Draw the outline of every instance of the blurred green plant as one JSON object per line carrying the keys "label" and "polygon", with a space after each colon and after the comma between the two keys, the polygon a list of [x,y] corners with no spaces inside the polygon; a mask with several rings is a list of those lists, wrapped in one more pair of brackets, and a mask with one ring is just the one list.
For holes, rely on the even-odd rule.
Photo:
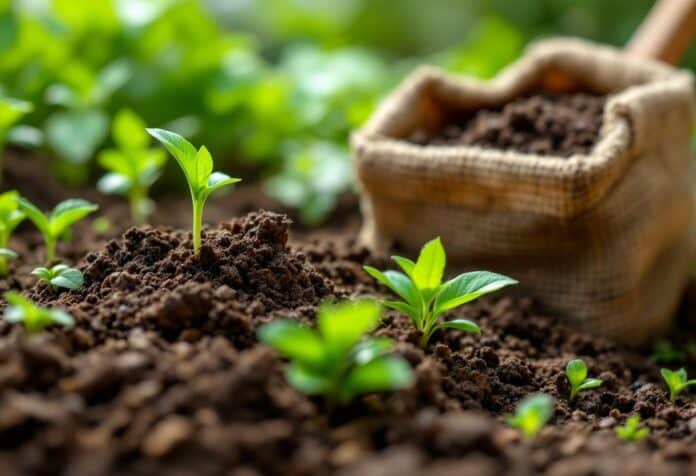
{"label": "blurred green plant", "polygon": [[74,321],[72,317],[66,312],[60,309],[48,309],[37,305],[17,292],[10,291],[3,295],[8,304],[4,312],[4,318],[9,322],[23,324],[26,333],[32,335],[40,333],[47,327],[53,325],[60,325],[67,328],[73,327]]}
{"label": "blurred green plant", "polygon": [[24,220],[26,216],[20,209],[16,200],[19,195],[16,191],[9,191],[4,193],[0,194],[0,249],[5,250],[0,253],[0,276],[5,276],[8,271],[8,259],[16,258],[16,253],[9,249],[9,240],[11,235],[19,224]]}
{"label": "blurred green plant", "polygon": [[12,127],[27,114],[33,110],[32,103],[16,99],[0,97],[0,182],[2,178],[2,171],[5,146],[12,133]]}
{"label": "blurred green plant", "polygon": [[554,409],[554,400],[550,395],[542,393],[537,393],[527,397],[521,402],[517,406],[514,414],[508,417],[506,421],[511,426],[520,430],[526,439],[533,439],[546,424],[553,415]]}
{"label": "blurred green plant", "polygon": [[637,414],[629,417],[626,421],[625,425],[616,427],[615,432],[619,439],[625,442],[634,442],[639,441],[648,437],[650,433],[650,429],[641,425],[641,416]]}

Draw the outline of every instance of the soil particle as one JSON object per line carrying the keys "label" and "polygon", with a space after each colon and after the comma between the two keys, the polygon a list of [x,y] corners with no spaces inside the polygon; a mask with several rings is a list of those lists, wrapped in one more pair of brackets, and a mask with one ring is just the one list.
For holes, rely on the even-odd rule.
{"label": "soil particle", "polygon": [[408,138],[411,142],[422,145],[468,145],[507,150],[512,150],[539,155],[549,155],[567,157],[578,154],[588,154],[597,140],[602,125],[605,97],[582,93],[564,95],[538,94],[517,99],[498,109],[482,109],[452,122],[434,134],[419,129]]}

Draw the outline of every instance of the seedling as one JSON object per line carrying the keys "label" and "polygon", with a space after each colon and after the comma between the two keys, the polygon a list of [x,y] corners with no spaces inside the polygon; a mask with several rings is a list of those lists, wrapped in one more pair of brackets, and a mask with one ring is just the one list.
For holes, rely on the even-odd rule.
{"label": "seedling", "polygon": [[48,264],[55,258],[55,249],[57,240],[64,236],[69,231],[71,226],[82,219],[89,214],[97,210],[98,206],[82,199],[69,199],[59,203],[55,207],[49,214],[44,214],[33,204],[24,197],[17,197],[16,200],[20,208],[41,232],[45,243],[46,253],[45,259]]}
{"label": "seedling", "polygon": [[380,319],[381,309],[377,303],[370,301],[359,301],[354,303],[348,302],[336,305],[322,305],[318,311],[318,331],[288,320],[275,321],[262,327],[258,334],[260,340],[276,349],[291,361],[286,370],[286,377],[291,386],[304,393],[324,395],[330,403],[347,404],[356,396],[364,393],[396,390],[410,385],[413,379],[412,372],[405,359],[387,354],[393,349],[392,340],[385,338],[364,338],[365,334],[373,329]]}
{"label": "seedling", "polygon": [[665,339],[660,339],[654,342],[652,352],[650,358],[651,362],[664,365],[679,363],[681,363],[685,360],[686,356],[684,352],[678,349],[669,341]]}
{"label": "seedling", "polygon": [[201,243],[201,235],[203,208],[211,193],[223,187],[242,181],[238,178],[233,178],[221,172],[213,172],[213,159],[205,146],[201,146],[198,150],[184,138],[176,133],[161,129],[147,129],[147,132],[161,142],[174,157],[184,173],[189,186],[193,208],[193,232],[192,230],[194,253],[199,251]]}
{"label": "seedling", "polygon": [[616,426],[615,431],[619,439],[626,442],[632,442],[639,441],[649,436],[650,432],[649,428],[641,426],[641,419],[639,415],[633,415],[628,418],[624,426]]}
{"label": "seedling", "polygon": [[533,439],[538,433],[549,420],[553,414],[554,408],[554,401],[552,397],[547,394],[539,393],[527,397],[516,408],[515,414],[507,418],[507,423],[511,426],[520,430],[527,439]]}
{"label": "seedling", "polygon": [[74,326],[74,320],[69,314],[62,310],[58,309],[48,309],[40,307],[16,292],[10,292],[4,293],[4,297],[8,303],[4,313],[4,318],[10,322],[15,323],[22,323],[27,334],[32,335],[39,333],[46,327],[56,324],[68,328]]}
{"label": "seedling", "polygon": [[676,371],[672,371],[663,367],[661,370],[661,374],[669,389],[670,395],[670,399],[673,401],[686,389],[690,386],[696,385],[696,379],[688,380],[686,369],[682,368]]}
{"label": "seedling", "polygon": [[25,215],[18,207],[16,200],[19,194],[15,191],[11,191],[0,194],[0,249],[6,250],[0,253],[0,276],[5,276],[8,271],[7,260],[18,256],[13,251],[9,249],[9,239],[12,233],[16,228],[24,219]]}
{"label": "seedling", "polygon": [[149,199],[148,194],[150,188],[159,177],[166,160],[166,153],[161,149],[149,149],[151,139],[145,131],[145,123],[139,116],[128,110],[122,110],[116,116],[113,127],[113,138],[118,148],[103,151],[99,156],[99,164],[109,171],[97,182],[97,187],[102,193],[124,195],[129,199],[132,220],[137,223],[144,223],[154,208],[153,202]]}
{"label": "seedling", "polygon": [[506,286],[518,283],[514,279],[498,274],[486,271],[464,273],[442,284],[446,260],[445,251],[439,237],[424,245],[416,262],[398,255],[391,258],[403,269],[404,273],[397,271],[381,271],[369,266],[364,267],[365,271],[404,300],[384,302],[387,307],[403,312],[410,317],[421,334],[420,346],[425,349],[434,332],[446,328],[451,328],[473,333],[480,334],[480,328],[473,322],[463,319],[440,322],[439,317],[446,312],[476,299],[481,296],[498,290]]}
{"label": "seedling", "polygon": [[570,361],[569,361],[566,367],[566,374],[571,387],[571,391],[569,399],[570,401],[574,400],[579,392],[600,387],[603,384],[602,380],[593,378],[587,378],[588,370],[586,365],[582,359],[575,359]]}
{"label": "seedling", "polygon": [[[4,148],[6,143],[10,135],[11,129],[22,117],[33,110],[32,104],[28,102],[16,99],[8,98],[0,98],[0,168],[1,170]],[[0,172],[0,179],[1,177],[1,171]]]}
{"label": "seedling", "polygon": [[84,283],[84,277],[81,271],[70,267],[64,264],[58,264],[50,268],[44,267],[38,267],[33,270],[31,274],[38,277],[42,280],[46,282],[49,287],[54,290],[58,287],[60,287],[72,290],[78,290]]}

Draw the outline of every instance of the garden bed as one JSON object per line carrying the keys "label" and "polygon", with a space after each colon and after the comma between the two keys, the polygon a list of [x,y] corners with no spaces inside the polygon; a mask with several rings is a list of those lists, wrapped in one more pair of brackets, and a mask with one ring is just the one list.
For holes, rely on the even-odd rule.
{"label": "garden bed", "polygon": [[[163,226],[120,230],[127,212],[120,203],[103,202],[101,213],[113,219],[114,229],[100,235],[85,222],[76,228],[72,244],[59,248],[59,255],[78,261],[86,279],[82,290],[53,293],[30,278],[3,280],[0,287],[21,289],[41,304],[62,306],[76,317],[76,328],[66,331],[55,329],[33,339],[25,339],[20,329],[0,320],[0,474],[138,475],[143,474],[313,475],[337,473],[343,475],[556,474],[693,474],[696,469],[696,405],[688,394],[671,403],[657,366],[643,353],[630,351],[566,327],[551,316],[538,312],[532,299],[501,295],[464,306],[446,316],[467,318],[481,325],[481,337],[450,330],[436,335],[425,352],[418,347],[418,336],[405,316],[388,310],[376,334],[396,339],[398,352],[413,365],[416,380],[411,389],[357,398],[348,408],[328,410],[321,399],[303,396],[285,382],[281,357],[254,337],[259,326],[279,317],[291,317],[310,324],[315,320],[317,303],[329,298],[389,295],[361,269],[365,263],[383,268],[389,263],[354,243],[359,220],[356,208],[349,208],[328,226],[315,232],[294,228],[282,214],[253,211],[260,205],[270,207],[253,188],[240,188],[230,196],[209,202],[205,221],[226,220],[204,231],[204,246],[197,257],[190,252],[190,233]],[[525,441],[503,422],[523,397],[540,390],[556,397],[554,417],[534,441]],[[583,393],[570,404],[564,370],[567,361],[578,356],[587,362],[591,374],[605,381],[601,388]],[[22,258],[13,264],[23,276],[39,261],[40,238],[30,227],[22,228],[13,241]],[[13,164],[7,179],[34,200],[57,201],[61,188],[35,182]],[[154,222],[187,227],[191,205],[184,199],[162,200]],[[652,435],[638,443],[622,443],[613,429],[635,413],[640,414]],[[696,302],[686,302],[676,334],[688,341]]]}

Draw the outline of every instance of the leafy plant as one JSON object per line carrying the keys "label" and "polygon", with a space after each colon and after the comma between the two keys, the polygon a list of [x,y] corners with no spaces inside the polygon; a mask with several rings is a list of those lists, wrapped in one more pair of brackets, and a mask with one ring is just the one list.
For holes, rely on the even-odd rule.
{"label": "leafy plant", "polygon": [[46,262],[49,263],[55,258],[55,249],[57,240],[61,238],[65,233],[69,232],[71,226],[99,208],[98,206],[82,199],[69,199],[58,203],[49,214],[44,214],[37,207],[24,197],[17,197],[16,200],[20,208],[39,230],[43,236],[46,250],[45,255]]}
{"label": "leafy plant", "polygon": [[11,128],[25,115],[33,110],[32,104],[28,102],[16,99],[8,98],[0,98],[0,170],[2,166],[2,159],[5,145],[11,132]]}
{"label": "leafy plant", "polygon": [[393,256],[392,259],[402,268],[403,272],[389,270],[383,272],[369,266],[364,267],[365,271],[404,300],[402,301],[385,301],[385,305],[408,315],[421,333],[420,347],[425,348],[434,333],[445,328],[451,328],[473,333],[480,333],[479,327],[469,320],[461,319],[439,322],[439,318],[447,311],[456,308],[481,296],[498,290],[506,286],[518,283],[514,279],[498,274],[486,271],[464,273],[442,284],[446,260],[445,251],[439,237],[435,238],[424,245],[416,262],[400,256]]}
{"label": "leafy plant", "polygon": [[12,233],[21,222],[25,219],[25,215],[18,207],[16,199],[19,195],[16,191],[11,191],[0,194],[0,248],[4,250],[0,255],[0,276],[6,275],[8,271],[7,260],[16,257],[16,253],[9,249],[9,239]]}
{"label": "leafy plant", "polygon": [[174,157],[184,173],[189,186],[193,208],[193,242],[194,252],[198,253],[201,243],[201,233],[203,209],[205,204],[211,193],[223,187],[242,181],[238,178],[233,178],[221,172],[213,172],[213,160],[207,148],[202,145],[197,151],[193,145],[184,138],[176,133],[161,129],[147,129],[147,132],[161,142]]}
{"label": "leafy plant", "polygon": [[582,359],[575,359],[568,362],[566,366],[566,374],[571,387],[571,391],[569,399],[570,401],[574,400],[579,392],[600,387],[603,383],[602,380],[593,378],[587,378],[588,370],[586,365]]}
{"label": "leafy plant", "polygon": [[74,326],[74,319],[66,312],[59,309],[48,309],[40,307],[18,293],[10,291],[4,294],[4,297],[8,303],[4,313],[4,318],[8,321],[14,323],[22,323],[27,333],[31,335],[39,333],[46,327],[56,324],[68,328]]}
{"label": "leafy plant", "polygon": [[153,202],[148,197],[149,189],[160,176],[166,160],[165,152],[161,149],[149,149],[151,139],[145,131],[145,122],[131,110],[123,109],[116,115],[113,125],[113,138],[118,148],[103,151],[98,158],[99,164],[110,172],[101,178],[97,184],[98,189],[103,193],[125,195],[129,200],[132,220],[138,223],[144,223],[154,207]]}
{"label": "leafy plant", "polygon": [[619,439],[626,442],[632,442],[639,441],[649,436],[650,432],[649,428],[641,426],[641,420],[640,416],[636,414],[628,418],[624,426],[616,426],[615,431]]}
{"label": "leafy plant", "polygon": [[552,397],[547,394],[539,393],[527,397],[516,408],[515,414],[507,418],[507,423],[511,426],[520,430],[526,438],[530,439],[535,437],[538,433],[549,420],[553,414],[554,408],[554,401]]}
{"label": "leafy plant", "polygon": [[686,389],[690,386],[696,385],[696,379],[688,380],[686,369],[682,368],[676,371],[672,371],[663,367],[661,370],[661,374],[669,389],[670,395],[670,399],[673,401]]}
{"label": "leafy plant", "polygon": [[394,348],[391,340],[384,338],[365,338],[364,335],[375,327],[380,319],[381,309],[377,303],[370,301],[360,301],[332,305],[326,304],[321,306],[318,313],[318,331],[289,320],[278,320],[263,326],[258,334],[260,340],[276,349],[291,361],[286,370],[286,377],[289,383],[299,391],[309,394],[322,394],[332,403],[346,404],[359,394],[400,389],[410,385],[413,377],[410,367],[404,359],[387,354]]}
{"label": "leafy plant", "polygon": [[683,362],[686,357],[684,352],[676,348],[671,342],[666,339],[659,339],[653,343],[652,354],[651,352],[650,360],[655,363],[665,365]]}
{"label": "leafy plant", "polygon": [[81,271],[70,267],[64,264],[58,264],[50,268],[44,267],[38,267],[33,270],[31,274],[38,277],[42,280],[46,282],[51,289],[54,290],[58,287],[74,290],[81,288],[84,283],[84,277]]}

